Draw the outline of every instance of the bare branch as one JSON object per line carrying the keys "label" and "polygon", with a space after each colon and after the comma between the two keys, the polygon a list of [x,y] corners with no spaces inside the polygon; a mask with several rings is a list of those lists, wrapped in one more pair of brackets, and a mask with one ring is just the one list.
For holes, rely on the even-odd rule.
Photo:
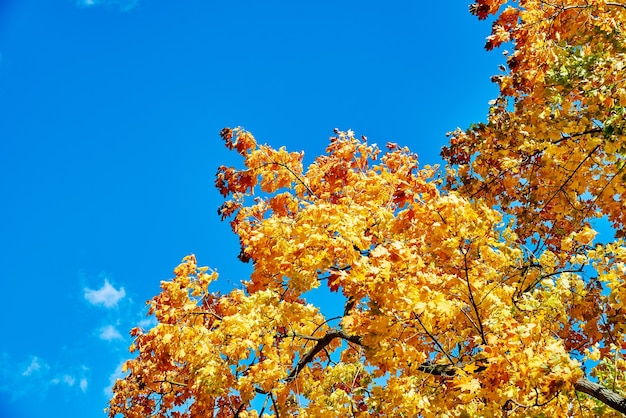
{"label": "bare branch", "polygon": [[424,331],[428,336],[435,344],[443,354],[444,354],[451,364],[451,365],[455,363],[453,359],[452,358],[443,347],[435,337],[429,332],[421,321],[418,315],[413,312],[412,313],[413,315],[420,325]]}
{"label": "bare branch", "polygon": [[300,371],[309,363],[313,360],[318,353],[324,349],[336,338],[340,338],[358,345],[361,345],[361,337],[347,334],[341,330],[332,330],[322,337],[316,339],[313,337],[305,337],[309,340],[316,340],[317,342],[298,362],[285,381],[289,382],[295,379]]}
{"label": "bare branch", "polygon": [[482,323],[478,309],[478,307],[475,301],[472,290],[469,277],[469,267],[467,258],[469,247],[467,251],[461,249],[464,257],[464,269],[465,277],[468,289],[469,298],[473,309],[476,316],[476,320],[481,338],[482,343],[486,345],[487,343]]}
{"label": "bare branch", "polygon": [[576,390],[591,396],[623,414],[626,414],[626,398],[596,383],[590,381],[584,378],[578,380],[574,386]]}

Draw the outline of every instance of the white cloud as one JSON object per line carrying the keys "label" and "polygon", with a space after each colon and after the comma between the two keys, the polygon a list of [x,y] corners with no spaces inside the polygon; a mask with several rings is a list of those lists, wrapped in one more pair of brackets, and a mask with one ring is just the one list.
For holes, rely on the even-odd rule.
{"label": "white cloud", "polygon": [[122,336],[113,325],[109,325],[102,328],[101,328],[99,336],[102,339],[106,341],[110,341],[124,338]]}
{"label": "white cloud", "polygon": [[139,0],[76,0],[77,6],[82,7],[105,6],[109,7],[114,6],[118,7],[122,12],[128,11],[132,9],[137,6]]}
{"label": "white cloud", "polygon": [[81,378],[79,384],[79,386],[82,392],[84,393],[87,391],[88,385],[88,380],[85,378]]}
{"label": "white cloud", "polygon": [[146,330],[150,329],[156,326],[158,322],[154,316],[151,316],[146,318],[139,321],[138,326],[143,329]]}
{"label": "white cloud", "polygon": [[83,375],[90,370],[83,365],[82,370],[77,372],[79,377],[69,374],[64,374],[60,376],[54,377],[50,382],[51,384],[56,385],[63,384],[70,388],[75,387],[76,383],[78,382],[77,386],[84,394],[87,390],[88,386],[88,379]]}
{"label": "white cloud", "polygon": [[34,373],[38,371],[43,367],[47,367],[47,365],[41,361],[38,357],[34,356],[31,361],[31,362],[24,371],[23,370],[22,376],[30,376]]}
{"label": "white cloud", "polygon": [[118,301],[125,297],[125,291],[123,287],[118,290],[116,289],[105,279],[104,285],[100,289],[96,290],[91,289],[87,288],[84,289],[84,298],[94,305],[103,305],[107,308],[117,306]]}
{"label": "white cloud", "polygon": [[61,377],[56,377],[51,380],[50,383],[56,385],[63,383],[67,385],[68,387],[72,387],[75,383],[76,379],[72,376],[68,375],[65,375]]}
{"label": "white cloud", "polygon": [[[0,352],[0,395],[9,396],[11,400],[24,399],[31,399],[37,402],[44,401],[49,395],[50,388],[56,388],[68,394],[87,393],[90,370],[87,366],[76,366],[76,356],[61,362],[57,361],[48,362],[40,356],[31,355],[21,359],[12,359],[6,352]],[[0,403],[0,411],[2,411],[1,402]]]}
{"label": "white cloud", "polygon": [[76,379],[72,376],[68,375],[64,375],[66,376],[63,376],[63,382],[69,386],[72,387],[75,383]]}

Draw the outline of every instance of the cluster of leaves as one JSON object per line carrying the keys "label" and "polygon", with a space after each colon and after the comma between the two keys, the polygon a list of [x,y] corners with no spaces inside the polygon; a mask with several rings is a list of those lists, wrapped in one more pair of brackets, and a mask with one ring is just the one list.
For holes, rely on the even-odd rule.
{"label": "cluster of leaves", "polygon": [[[518,226],[516,230],[521,239],[538,238],[551,247],[558,248],[561,237],[595,216],[607,216],[620,237],[626,233],[626,217],[623,204],[626,190],[624,111],[626,104],[626,5],[604,0],[518,1],[497,15],[486,49],[510,43],[515,51],[509,55],[504,73],[494,77],[500,88],[500,95],[492,104],[488,122],[475,125],[468,130],[450,133],[450,145],[444,148],[443,155],[450,163],[458,167],[459,172],[449,178],[450,183],[470,198],[480,198],[514,216]],[[477,3],[473,10],[482,18],[497,11],[506,1],[483,0]]]}
{"label": "cluster of leaves", "polygon": [[[495,78],[502,93],[493,103],[487,122],[453,134],[442,153],[449,163],[442,174],[437,167],[418,167],[417,157],[407,149],[391,143],[383,150],[350,132],[336,131],[325,153],[304,169],[303,154],[259,144],[246,130],[225,128],[221,133],[227,147],[242,155],[242,168],[220,167],[215,184],[226,200],[218,212],[240,238],[242,261],[252,263],[253,271],[242,287],[222,296],[209,289],[218,274],[198,265],[194,256],[186,257],[149,305],[159,324],[147,331],[133,329],[135,358],[126,362],[127,377],[116,382],[108,415],[193,417],[198,416],[495,416],[618,416],[626,371],[626,245],[619,237],[626,232],[623,210],[625,137],[623,133],[625,100],[623,27],[626,23],[626,6],[601,0],[517,1],[503,9],[504,0],[481,0],[470,8],[480,18],[497,15],[486,48],[512,43],[507,72]],[[343,314],[330,318],[306,300],[311,290],[321,287],[342,297]],[[619,239],[595,245],[591,219],[602,216],[612,220]]]}

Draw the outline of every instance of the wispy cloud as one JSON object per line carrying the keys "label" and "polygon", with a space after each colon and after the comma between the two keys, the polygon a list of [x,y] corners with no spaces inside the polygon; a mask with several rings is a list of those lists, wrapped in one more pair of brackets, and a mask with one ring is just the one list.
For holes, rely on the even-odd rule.
{"label": "wispy cloud", "polygon": [[122,335],[119,332],[113,325],[108,325],[100,329],[100,331],[99,335],[100,339],[107,341],[119,340],[123,339]]}
{"label": "wispy cloud", "polygon": [[22,376],[26,376],[24,377],[30,376],[41,370],[43,366],[43,369],[48,368],[47,364],[43,362],[36,356],[34,356],[31,361],[30,363],[22,373]]}
{"label": "wispy cloud", "polygon": [[70,367],[65,370],[61,373],[57,373],[54,377],[50,382],[51,384],[56,385],[63,385],[69,388],[78,388],[81,392],[86,393],[88,386],[88,380],[87,376],[91,370],[84,365],[79,368],[74,367]]}
{"label": "wispy cloud", "polygon": [[58,387],[63,388],[71,393],[75,393],[79,391],[83,393],[87,392],[90,369],[85,366],[78,366],[74,363],[62,365],[57,362],[50,363],[40,356],[30,356],[24,361],[9,357],[8,353],[0,353],[0,393],[7,393],[12,400],[23,398],[28,398],[34,401],[42,401],[47,398],[50,387]]}
{"label": "wispy cloud", "polygon": [[120,300],[125,297],[126,293],[123,287],[118,290],[116,289],[105,279],[104,285],[99,289],[95,290],[87,288],[84,289],[84,296],[87,301],[94,305],[102,305],[107,308],[115,307]]}
{"label": "wispy cloud", "polygon": [[68,386],[69,387],[73,387],[76,381],[76,377],[69,375],[64,375],[60,377],[56,377],[51,380],[51,383],[56,385],[62,383]]}
{"label": "wispy cloud", "polygon": [[87,378],[81,378],[79,384],[79,386],[82,392],[85,393],[87,390],[88,386],[88,382]]}
{"label": "wispy cloud", "polygon": [[138,326],[143,329],[145,330],[150,329],[157,325],[158,322],[154,316],[150,316],[139,321]]}
{"label": "wispy cloud", "polygon": [[107,6],[109,7],[114,6],[125,12],[130,10],[137,6],[139,0],[76,0],[77,6],[82,7]]}
{"label": "wispy cloud", "polygon": [[62,379],[64,383],[71,387],[75,385],[76,379],[75,377],[69,375],[65,375]]}

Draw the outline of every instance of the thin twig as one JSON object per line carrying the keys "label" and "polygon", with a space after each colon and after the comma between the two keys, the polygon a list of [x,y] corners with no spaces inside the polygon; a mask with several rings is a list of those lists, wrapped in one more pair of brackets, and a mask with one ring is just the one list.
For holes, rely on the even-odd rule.
{"label": "thin twig", "polygon": [[438,341],[427,329],[422,322],[418,315],[413,312],[412,313],[413,315],[420,325],[424,331],[435,344],[443,354],[444,354],[451,364],[455,363],[453,359],[452,358]]}
{"label": "thin twig", "polygon": [[356,344],[361,346],[361,337],[347,334],[341,330],[334,330],[328,332],[322,337],[316,339],[312,337],[305,338],[311,340],[316,340],[317,342],[298,362],[286,379],[287,382],[293,381],[304,367],[313,360],[316,355],[330,344],[336,337]]}
{"label": "thin twig", "polygon": [[464,267],[465,277],[468,289],[470,302],[476,316],[476,321],[477,321],[482,343],[487,345],[486,337],[485,336],[483,326],[473,294],[470,282],[469,275],[469,267],[467,257],[467,251],[462,250],[464,257]]}

